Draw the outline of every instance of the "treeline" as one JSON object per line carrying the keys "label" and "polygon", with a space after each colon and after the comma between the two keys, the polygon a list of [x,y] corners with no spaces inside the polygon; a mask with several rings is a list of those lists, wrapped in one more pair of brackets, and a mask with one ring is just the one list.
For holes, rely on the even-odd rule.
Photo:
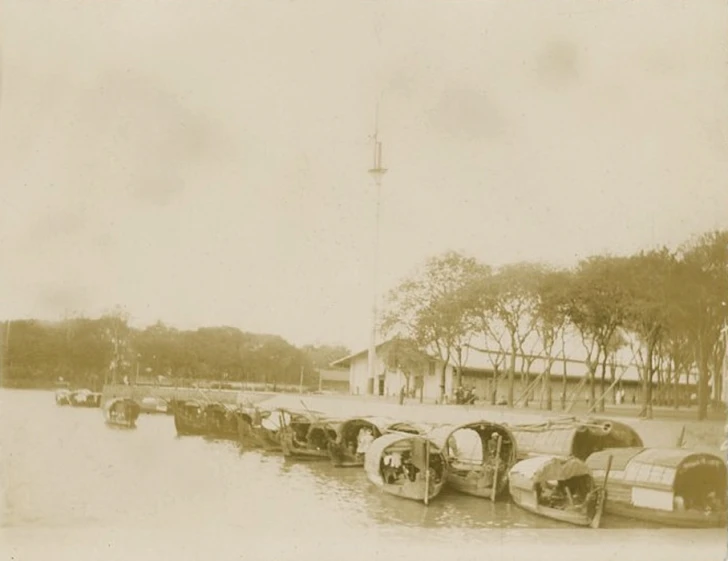
{"label": "treeline", "polygon": [[339,346],[305,346],[300,349],[278,336],[247,333],[233,327],[215,327],[186,331],[174,329],[160,322],[141,330],[130,327],[126,315],[118,310],[100,318],[75,317],[56,322],[17,320],[2,323],[3,385],[19,387],[50,387],[60,378],[73,385],[99,389],[106,383],[145,381],[160,381],[160,376],[168,380],[186,383],[205,380],[291,385],[299,385],[302,373],[305,386],[318,385],[318,369],[349,353],[347,348]]}
{"label": "treeline", "polygon": [[[697,376],[698,419],[706,419],[709,402],[721,407],[722,375],[728,336],[728,231],[714,231],[691,240],[675,251],[665,248],[623,257],[605,255],[586,258],[570,269],[558,269],[535,263],[521,263],[495,268],[452,251],[433,258],[390,292],[381,327],[383,334],[400,342],[389,362],[403,370],[406,376],[418,368],[419,353],[434,353],[457,368],[459,382],[469,349],[496,351],[488,353],[495,376],[492,401],[499,383],[506,385],[508,406],[516,405],[516,388],[526,400],[535,383],[542,383],[547,410],[553,407],[551,378],[554,363],[560,358],[576,358],[567,356],[564,343],[568,337],[578,340],[583,350],[590,403],[604,411],[605,395],[614,395],[617,356],[627,350],[638,366],[641,379],[642,416],[651,417],[655,393],[675,397],[669,401],[677,406],[679,383]],[[541,372],[529,372],[535,356],[543,357]],[[445,367],[439,380],[442,395],[445,391]]]}

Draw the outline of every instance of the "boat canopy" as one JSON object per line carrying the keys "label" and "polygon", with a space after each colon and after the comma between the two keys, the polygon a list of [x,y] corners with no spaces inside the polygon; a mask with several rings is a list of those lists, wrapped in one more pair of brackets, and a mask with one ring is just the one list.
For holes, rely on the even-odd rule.
{"label": "boat canopy", "polygon": [[516,439],[519,451],[525,454],[550,455],[568,457],[574,456],[584,460],[594,451],[609,448],[642,447],[643,443],[640,437],[632,427],[627,424],[603,419],[591,418],[584,420],[580,420],[573,418],[550,420],[544,423],[528,425],[514,425],[510,427]]}
{"label": "boat canopy", "polygon": [[463,430],[470,430],[476,432],[482,439],[485,434],[497,432],[508,439],[512,445],[512,454],[514,459],[516,456],[516,442],[514,437],[510,430],[506,426],[488,421],[483,420],[461,424],[448,424],[436,426],[428,433],[428,437],[443,450],[446,450],[448,441],[456,432]]}
{"label": "boat canopy", "polygon": [[340,425],[339,429],[342,437],[351,436],[356,436],[355,434],[351,435],[348,434],[349,432],[358,430],[358,429],[372,426],[375,427],[380,434],[385,434],[391,425],[396,424],[396,421],[390,418],[370,416],[372,417],[358,417],[348,418],[344,420],[337,420],[336,423]]}
{"label": "boat canopy", "polygon": [[[727,468],[724,459],[712,453],[684,449],[636,448],[604,450],[593,454],[586,461],[595,476],[604,474],[609,456],[612,455],[612,465],[609,478],[634,486],[642,486],[671,491],[680,486],[680,480],[684,480],[687,474],[706,482],[709,478],[722,483],[722,494],[725,494]],[[698,469],[702,474],[698,475]]]}
{"label": "boat canopy", "polygon": [[[388,433],[374,440],[368,448],[365,454],[365,461],[364,468],[370,479],[380,485],[384,484],[381,473],[380,466],[381,460],[385,453],[396,453],[409,452],[413,450],[413,443],[423,445],[427,443],[426,439],[420,436],[412,434]],[[437,446],[432,442],[433,448]]]}
{"label": "boat canopy", "polygon": [[430,433],[437,425],[426,423],[417,423],[405,421],[397,421],[387,427],[387,432],[394,432],[411,434],[416,435],[422,435]]}
{"label": "boat canopy", "polygon": [[582,461],[575,458],[565,458],[553,456],[537,456],[516,463],[511,469],[509,475],[510,485],[514,488],[528,490],[533,490],[535,485],[548,481],[565,481],[576,477],[591,476],[591,472],[588,466]]}
{"label": "boat canopy", "polygon": [[117,407],[122,404],[131,407],[135,411],[140,411],[141,407],[136,401],[130,398],[121,397],[117,397],[109,400],[104,404],[104,410],[109,411]]}

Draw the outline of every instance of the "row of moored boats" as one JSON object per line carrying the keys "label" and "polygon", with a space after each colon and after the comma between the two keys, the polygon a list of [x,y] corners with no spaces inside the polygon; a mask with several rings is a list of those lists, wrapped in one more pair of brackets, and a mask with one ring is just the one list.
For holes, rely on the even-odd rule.
{"label": "row of moored boats", "polygon": [[[422,424],[380,417],[335,418],[310,409],[266,408],[264,404],[235,405],[202,401],[170,402],[178,435],[200,435],[237,441],[242,447],[280,453],[291,459],[329,461],[339,467],[363,467],[369,480],[387,494],[428,503],[436,498],[446,485],[457,491],[490,500],[511,500],[519,507],[545,517],[581,526],[599,527],[603,513],[682,527],[722,527],[726,525],[726,461],[716,453],[679,448],[647,448],[632,426],[611,420],[566,418],[530,425],[501,424],[485,420],[455,425]],[[133,428],[142,409],[131,399],[112,399],[103,407],[109,424]]]}

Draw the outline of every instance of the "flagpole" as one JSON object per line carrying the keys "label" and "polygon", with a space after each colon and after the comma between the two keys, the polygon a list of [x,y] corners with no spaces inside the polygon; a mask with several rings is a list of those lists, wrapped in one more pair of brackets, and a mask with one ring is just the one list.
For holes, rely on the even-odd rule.
{"label": "flagpole", "polygon": [[372,275],[372,313],[370,331],[370,339],[368,353],[368,375],[367,394],[372,395],[378,394],[378,387],[375,392],[376,364],[376,345],[378,310],[377,302],[378,296],[378,264],[379,242],[381,186],[383,176],[388,170],[382,167],[382,144],[378,137],[378,116],[379,110],[377,105],[375,124],[373,166],[369,172],[374,179],[376,188],[375,197],[375,232],[373,252]]}

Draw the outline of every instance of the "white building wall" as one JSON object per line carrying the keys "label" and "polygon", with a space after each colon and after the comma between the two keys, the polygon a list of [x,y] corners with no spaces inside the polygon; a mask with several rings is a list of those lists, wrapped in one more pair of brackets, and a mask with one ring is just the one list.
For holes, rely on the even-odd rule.
{"label": "white building wall", "polygon": [[[350,366],[350,393],[356,395],[367,395],[368,381],[368,358],[367,353],[363,353],[351,359]],[[384,395],[389,396],[398,396],[401,389],[406,383],[405,376],[398,371],[388,371],[381,357],[378,354],[375,366],[375,372],[377,376],[384,374]],[[434,369],[429,369],[423,372],[423,395],[425,399],[440,399],[440,380],[442,363],[438,361],[434,365]],[[452,396],[453,388],[453,367],[448,364],[446,372],[446,393]],[[378,378],[375,382],[375,395],[377,391]],[[411,388],[415,383],[414,378],[411,382]]]}

